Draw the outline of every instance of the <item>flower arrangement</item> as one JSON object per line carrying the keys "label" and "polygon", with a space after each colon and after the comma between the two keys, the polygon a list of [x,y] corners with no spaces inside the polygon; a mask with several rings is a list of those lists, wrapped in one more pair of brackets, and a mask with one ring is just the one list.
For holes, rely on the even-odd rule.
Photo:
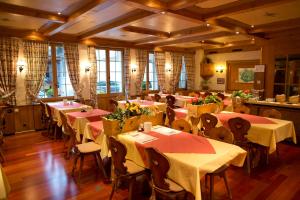
{"label": "flower arrangement", "polygon": [[249,91],[251,90],[238,90],[240,91],[235,91],[232,93],[232,97],[239,97],[243,99],[248,99],[253,97],[253,94]]}
{"label": "flower arrangement", "polygon": [[205,99],[200,98],[196,99],[197,100],[192,101],[192,105],[200,105],[212,103],[220,104],[222,101],[223,100],[216,95],[209,95],[204,98]]}
{"label": "flower arrangement", "polygon": [[197,98],[193,99],[191,103],[193,104],[191,105],[203,105],[204,104],[204,100],[200,97],[201,98]]}
{"label": "flower arrangement", "polygon": [[146,115],[150,115],[151,113],[150,109],[148,108],[141,108],[139,104],[135,103],[131,103],[127,101],[127,102],[125,105],[125,109],[117,108],[118,109],[114,112],[106,116],[105,118],[111,120],[117,120],[120,122],[119,124],[121,131],[123,127],[126,119],[127,119],[134,116]]}

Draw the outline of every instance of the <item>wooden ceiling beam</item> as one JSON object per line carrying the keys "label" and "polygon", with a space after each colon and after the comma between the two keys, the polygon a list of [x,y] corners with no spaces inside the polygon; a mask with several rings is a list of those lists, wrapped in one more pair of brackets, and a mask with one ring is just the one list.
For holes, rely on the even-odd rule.
{"label": "wooden ceiling beam", "polygon": [[195,27],[194,27],[180,30],[172,32],[171,31],[170,37],[178,37],[190,35],[197,34],[209,31],[211,31],[214,29],[210,26],[207,26],[206,24],[204,25],[203,25]]}
{"label": "wooden ceiling beam", "polygon": [[293,28],[300,27],[300,18],[296,18],[292,19],[286,20],[274,22],[266,24],[257,25],[253,28],[249,30],[249,33],[256,34],[254,33],[259,33],[272,32],[284,30]]}
{"label": "wooden ceiling beam", "polygon": [[193,6],[199,3],[204,2],[209,0],[173,0],[168,3],[168,8],[172,10],[178,10]]}
{"label": "wooden ceiling beam", "polygon": [[195,36],[187,37],[182,38],[168,41],[156,43],[154,43],[156,47],[157,46],[167,46],[167,45],[183,43],[192,42],[198,41],[211,39],[214,38],[222,37],[232,35],[232,33],[230,32],[225,31],[221,31],[219,32],[211,33],[203,35],[199,35]]}
{"label": "wooden ceiling beam", "polygon": [[18,14],[20,15],[33,17],[45,19],[59,23],[63,23],[67,21],[67,17],[65,16],[59,15],[56,13],[40,10],[17,5],[9,4],[2,2],[0,2],[0,11],[14,14]]}
{"label": "wooden ceiling beam", "polygon": [[152,43],[159,40],[163,40],[161,38],[153,36],[150,36],[142,39],[140,39],[133,41],[135,44],[136,45],[142,45]]}
{"label": "wooden ceiling beam", "polygon": [[125,3],[129,5],[138,9],[141,9],[146,10],[152,12],[159,12],[166,11],[168,9],[167,4],[159,0],[125,0]]}
{"label": "wooden ceiling beam", "polygon": [[97,10],[99,11],[111,6],[115,3],[119,1],[120,0],[97,0],[93,1],[83,1],[83,2],[82,6],[71,14],[68,18],[66,22],[60,25],[55,25],[49,26],[49,28],[45,30],[42,30],[44,34],[48,35],[50,36],[58,33],[69,27],[71,25],[75,23],[79,20],[79,17],[86,13],[97,6],[98,6],[98,9]]}
{"label": "wooden ceiling beam", "polygon": [[168,38],[170,37],[170,33],[168,32],[161,31],[150,29],[144,28],[133,26],[127,26],[123,28],[122,29],[122,30],[135,33],[150,35],[155,36],[162,38]]}
{"label": "wooden ceiling beam", "polygon": [[284,3],[291,1],[296,1],[294,0],[258,0],[260,1],[254,0],[246,0],[248,1],[243,1],[231,3],[232,5],[233,6],[223,5],[218,7],[220,8],[216,11],[202,15],[205,20],[207,20],[220,17],[226,15],[230,15],[239,13],[243,13],[250,10],[255,10],[253,9],[264,7],[276,5]]}
{"label": "wooden ceiling beam", "polygon": [[126,26],[130,23],[143,18],[154,14],[155,13],[139,9],[137,9],[123,15],[106,22],[97,26],[93,27],[93,28],[79,34],[79,38],[81,39],[85,39],[90,37],[101,32],[103,32],[109,30],[113,28],[121,28]]}

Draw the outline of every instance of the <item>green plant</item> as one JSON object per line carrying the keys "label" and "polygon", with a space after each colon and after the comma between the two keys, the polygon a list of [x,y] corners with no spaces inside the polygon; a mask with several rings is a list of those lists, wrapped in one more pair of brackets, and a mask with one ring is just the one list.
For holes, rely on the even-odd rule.
{"label": "green plant", "polygon": [[222,102],[222,98],[221,100],[217,95],[208,95],[210,96],[206,96],[204,100],[205,104],[212,103],[220,104]]}
{"label": "green plant", "polygon": [[203,105],[204,103],[203,99],[202,98],[198,98],[198,99],[192,101],[192,105]]}
{"label": "green plant", "polygon": [[244,99],[248,99],[253,97],[253,94],[248,90],[238,90],[240,91],[235,91],[232,93],[232,97],[239,97]]}

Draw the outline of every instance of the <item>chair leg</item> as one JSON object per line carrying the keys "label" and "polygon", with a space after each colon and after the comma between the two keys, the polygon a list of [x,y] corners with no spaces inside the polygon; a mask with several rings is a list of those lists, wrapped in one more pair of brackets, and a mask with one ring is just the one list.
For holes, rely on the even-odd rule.
{"label": "chair leg", "polygon": [[214,190],[214,176],[212,175],[210,175],[210,200],[213,200]]}
{"label": "chair leg", "polygon": [[117,182],[117,178],[115,178],[115,180],[113,182],[112,186],[112,190],[110,194],[109,200],[111,200],[113,196],[114,192],[116,188]]}
{"label": "chair leg", "polygon": [[80,155],[76,155],[74,159],[74,162],[72,170],[72,176],[74,176],[74,173],[76,169],[77,163],[79,156]]}
{"label": "chair leg", "polygon": [[80,183],[81,179],[81,175],[84,161],[84,155],[81,154],[80,157],[80,166],[78,178],[78,186]]}
{"label": "chair leg", "polygon": [[247,156],[247,171],[250,176],[251,170],[251,164],[250,153],[252,152],[248,151]]}
{"label": "chair leg", "polygon": [[227,192],[230,199],[232,199],[232,196],[231,191],[229,187],[228,181],[227,178],[225,170],[222,175],[222,177],[223,177]]}
{"label": "chair leg", "polygon": [[70,152],[75,142],[75,138],[72,136],[70,136],[69,142],[66,154],[66,159],[69,159],[70,157]]}
{"label": "chair leg", "polygon": [[136,180],[136,177],[135,176],[130,179],[129,188],[129,195],[128,200],[134,200],[135,199],[134,196],[134,188]]}
{"label": "chair leg", "polygon": [[97,159],[99,162],[98,166],[99,166],[104,176],[104,183],[109,183],[111,182],[105,170],[105,169],[102,159],[100,155],[100,153],[97,153],[95,154]]}
{"label": "chair leg", "polygon": [[0,147],[0,163],[4,163],[5,160],[4,157],[3,153]]}

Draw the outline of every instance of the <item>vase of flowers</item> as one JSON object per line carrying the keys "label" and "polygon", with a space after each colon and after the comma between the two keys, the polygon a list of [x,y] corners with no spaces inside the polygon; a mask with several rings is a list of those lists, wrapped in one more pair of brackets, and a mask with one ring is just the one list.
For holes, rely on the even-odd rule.
{"label": "vase of flowers", "polygon": [[234,91],[232,94],[232,103],[233,107],[235,107],[239,105],[244,103],[244,102],[250,98],[253,98],[253,94],[249,91],[251,90],[241,90],[237,91]]}
{"label": "vase of flowers", "polygon": [[222,105],[222,101],[218,96],[214,95],[208,95],[210,96],[206,96],[204,99],[200,97],[197,99],[193,100],[191,104],[188,104],[187,109],[188,107],[188,111],[191,115],[198,116],[199,116],[204,113],[209,113],[216,112],[222,110],[221,105]]}

